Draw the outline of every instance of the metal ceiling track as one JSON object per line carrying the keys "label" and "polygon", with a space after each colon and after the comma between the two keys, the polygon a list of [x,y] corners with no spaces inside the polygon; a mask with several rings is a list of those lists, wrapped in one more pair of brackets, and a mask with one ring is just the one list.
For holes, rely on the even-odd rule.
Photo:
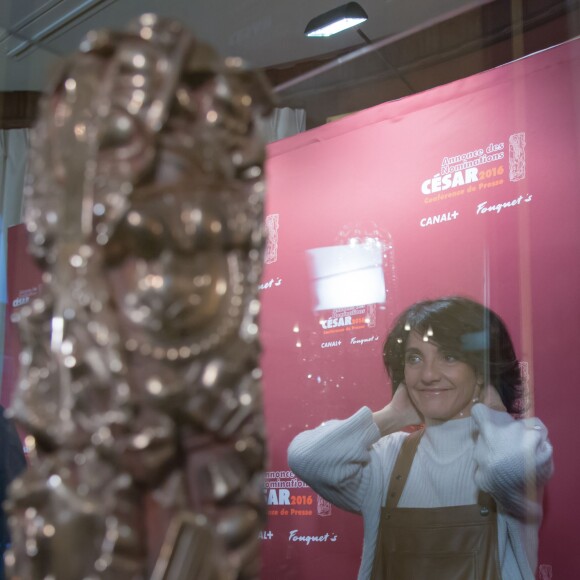
{"label": "metal ceiling track", "polygon": [[6,54],[13,58],[20,57],[34,49],[51,38],[63,32],[72,28],[101,10],[118,0],[85,0],[71,7],[68,11],[49,22],[42,28],[38,30],[28,39],[24,30],[40,20],[59,5],[65,3],[73,3],[69,0],[58,0],[33,13],[25,19],[19,22],[15,30],[7,30],[11,35],[23,40]]}

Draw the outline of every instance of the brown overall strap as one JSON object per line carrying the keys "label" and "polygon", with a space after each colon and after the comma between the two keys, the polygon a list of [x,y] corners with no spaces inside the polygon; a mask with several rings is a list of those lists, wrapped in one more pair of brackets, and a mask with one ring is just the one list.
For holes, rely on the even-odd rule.
{"label": "brown overall strap", "polygon": [[385,508],[389,509],[393,509],[397,507],[400,498],[407,480],[414,458],[417,448],[424,433],[424,429],[409,434],[404,440],[393,469],[390,480]]}

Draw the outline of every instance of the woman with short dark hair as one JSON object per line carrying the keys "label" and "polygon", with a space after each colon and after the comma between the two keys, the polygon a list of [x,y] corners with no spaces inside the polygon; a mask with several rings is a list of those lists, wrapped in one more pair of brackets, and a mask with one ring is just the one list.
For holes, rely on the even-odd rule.
{"label": "woman with short dark hair", "polygon": [[[542,515],[541,490],[552,474],[552,450],[544,425],[537,419],[521,419],[524,408],[520,369],[508,331],[499,316],[481,304],[460,296],[415,303],[399,317],[384,344],[384,361],[393,386],[393,399],[382,409],[373,413],[367,406],[346,420],[334,420],[297,436],[289,447],[289,464],[296,474],[329,502],[364,516],[364,547],[358,580],[461,580],[469,578],[480,580],[533,580],[537,561],[537,538]],[[424,425],[410,435],[402,429]]]}
{"label": "woman with short dark hair", "polygon": [[[510,336],[504,323],[499,316],[485,306],[464,297],[451,297],[424,301],[412,306],[399,317],[384,344],[383,356],[385,365],[394,388],[404,382],[406,340],[411,329],[448,352],[452,352],[459,358],[472,367],[482,378],[484,384],[493,386],[499,395],[507,411],[514,416],[521,416],[524,407],[520,368]],[[436,338],[432,333],[434,328],[438,329]]]}

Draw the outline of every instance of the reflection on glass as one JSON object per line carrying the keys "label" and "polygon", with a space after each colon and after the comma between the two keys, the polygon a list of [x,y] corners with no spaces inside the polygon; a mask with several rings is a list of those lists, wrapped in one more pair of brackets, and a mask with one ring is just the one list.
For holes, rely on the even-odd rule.
{"label": "reflection on glass", "polygon": [[380,244],[354,244],[356,245],[333,246],[307,250],[312,274],[315,299],[314,311],[318,311],[372,304],[385,302],[386,296],[385,283],[382,266],[383,262],[383,252]]}

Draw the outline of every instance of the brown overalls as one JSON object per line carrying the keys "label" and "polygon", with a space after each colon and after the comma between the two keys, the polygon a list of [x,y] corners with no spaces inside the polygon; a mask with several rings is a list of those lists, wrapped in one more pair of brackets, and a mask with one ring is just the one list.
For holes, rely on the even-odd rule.
{"label": "brown overalls", "polygon": [[489,494],[480,491],[477,504],[437,508],[397,508],[419,443],[424,431],[417,431],[406,438],[398,455],[389,484],[386,506],[382,508],[371,580],[501,580],[497,551],[497,515],[496,504]]}

